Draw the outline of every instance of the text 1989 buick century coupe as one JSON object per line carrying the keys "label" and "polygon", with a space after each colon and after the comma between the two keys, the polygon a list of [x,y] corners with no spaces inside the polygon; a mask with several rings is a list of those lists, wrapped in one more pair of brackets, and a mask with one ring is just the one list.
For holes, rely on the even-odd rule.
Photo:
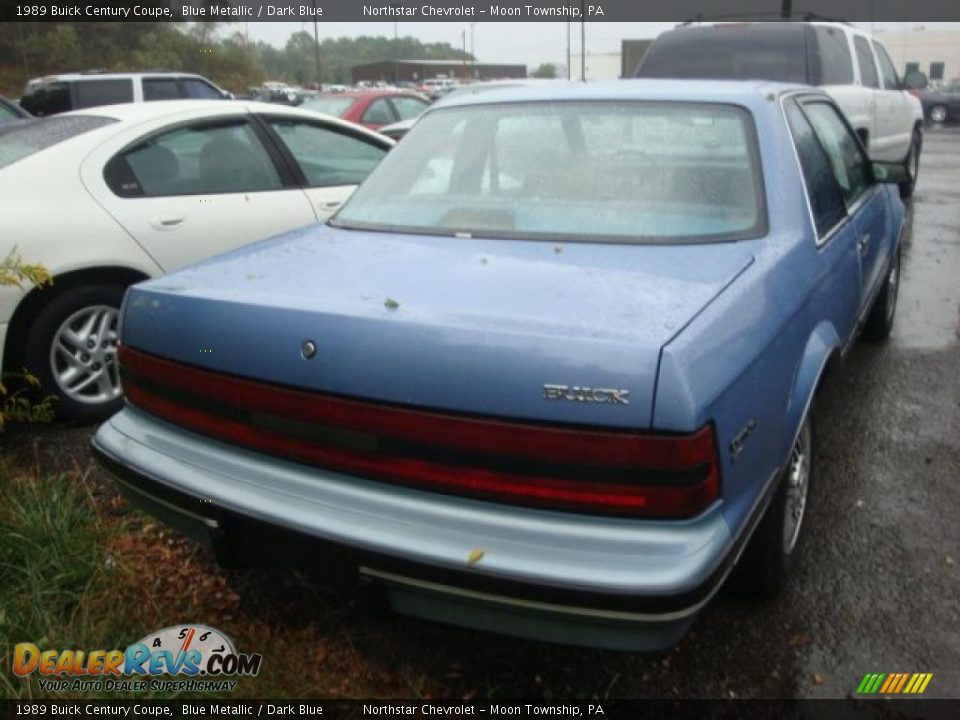
{"label": "text 1989 buick century coupe", "polygon": [[775,590],[795,554],[810,485],[814,440],[810,408],[825,368],[862,333],[878,340],[888,335],[895,309],[904,208],[895,190],[906,169],[872,163],[831,99],[814,89],[755,83],[628,81],[506,90],[465,98],[430,110],[329,223],[265,241],[130,289],[123,307],[120,364],[127,405],[95,434],[95,453],[137,503],[167,521],[237,555],[253,546],[251,530],[332,549],[401,612],[491,630],[574,643],[639,650],[674,644],[737,563],[757,589]]}

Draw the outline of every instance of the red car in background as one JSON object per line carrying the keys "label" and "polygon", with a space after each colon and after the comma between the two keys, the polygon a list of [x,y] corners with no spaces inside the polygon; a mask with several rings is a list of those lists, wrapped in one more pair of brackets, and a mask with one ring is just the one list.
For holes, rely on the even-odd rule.
{"label": "red car in background", "polygon": [[424,111],[430,104],[426,98],[416,93],[392,90],[361,90],[342,93],[325,93],[303,102],[301,108],[331,115],[362,125],[373,130],[392,123],[415,117]]}

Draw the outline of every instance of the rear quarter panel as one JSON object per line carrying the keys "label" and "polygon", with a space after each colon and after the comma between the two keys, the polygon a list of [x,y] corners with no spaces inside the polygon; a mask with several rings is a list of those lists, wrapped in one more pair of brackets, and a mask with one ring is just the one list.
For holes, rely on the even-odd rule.
{"label": "rear quarter panel", "polygon": [[[654,413],[654,427],[687,432],[712,421],[715,427],[722,474],[723,514],[734,533],[742,526],[763,488],[784,463],[823,365],[852,331],[860,289],[859,265],[853,245],[832,241],[818,248],[805,197],[805,190],[793,146],[778,102],[770,102],[756,116],[770,223],[769,236],[748,243],[757,261],[665,347],[662,354]],[[740,454],[733,452],[732,440],[746,430]]]}

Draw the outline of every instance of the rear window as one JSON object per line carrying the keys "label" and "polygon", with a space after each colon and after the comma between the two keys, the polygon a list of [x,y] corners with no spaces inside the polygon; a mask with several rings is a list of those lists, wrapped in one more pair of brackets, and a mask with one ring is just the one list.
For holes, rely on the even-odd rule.
{"label": "rear window", "polygon": [[752,238],[764,233],[766,220],[754,129],[750,115],[740,108],[721,104],[579,101],[482,105],[441,109],[426,114],[371,174],[332,221],[338,226],[418,233],[535,239],[665,242]]}
{"label": "rear window", "polygon": [[95,116],[71,116],[26,120],[21,123],[4,125],[0,130],[0,168],[3,168],[35,153],[69,139],[117,121],[110,118]]}
{"label": "rear window", "polygon": [[21,106],[33,115],[40,117],[69,111],[72,110],[69,85],[64,82],[48,82],[46,83],[32,83],[28,85],[21,100]]}
{"label": "rear window", "polygon": [[316,112],[328,114],[334,116],[340,116],[350,108],[356,101],[354,97],[321,97],[304,102],[301,106],[302,109],[310,110]]}
{"label": "rear window", "polygon": [[662,34],[649,49],[637,70],[636,76],[646,78],[713,79],[763,80],[806,84],[808,76],[804,27],[784,24],[763,24],[759,25],[716,26],[679,29]]}
{"label": "rear window", "polygon": [[133,83],[131,79],[99,79],[78,81],[74,82],[75,109],[80,109],[105,105],[129,103],[133,101]]}

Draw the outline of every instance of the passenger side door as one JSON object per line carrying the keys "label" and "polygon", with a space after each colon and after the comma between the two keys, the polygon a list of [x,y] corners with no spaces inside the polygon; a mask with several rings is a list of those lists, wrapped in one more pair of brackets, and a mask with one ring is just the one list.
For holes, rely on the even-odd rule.
{"label": "passenger side door", "polygon": [[371,138],[364,134],[352,132],[343,126],[326,124],[321,121],[289,116],[265,116],[261,119],[274,137],[282,153],[286,155],[318,218],[324,220],[337,210],[340,206],[376,166],[393,145],[388,141]]}
{"label": "passenger side door", "polygon": [[[270,144],[263,143],[262,133],[247,116],[219,116],[168,126],[139,138],[101,164],[85,168],[85,185],[99,188],[97,199],[166,272],[221,252],[317,221],[316,216],[304,194]],[[99,186],[92,175],[101,168]]]}
{"label": "passenger side door", "polygon": [[861,271],[861,297],[859,305],[862,311],[868,307],[880,285],[890,251],[892,234],[887,226],[890,200],[885,187],[875,182],[870,162],[853,132],[835,105],[825,100],[808,100],[803,103],[803,109],[829,160],[831,168],[842,195],[845,209],[855,232]]}

